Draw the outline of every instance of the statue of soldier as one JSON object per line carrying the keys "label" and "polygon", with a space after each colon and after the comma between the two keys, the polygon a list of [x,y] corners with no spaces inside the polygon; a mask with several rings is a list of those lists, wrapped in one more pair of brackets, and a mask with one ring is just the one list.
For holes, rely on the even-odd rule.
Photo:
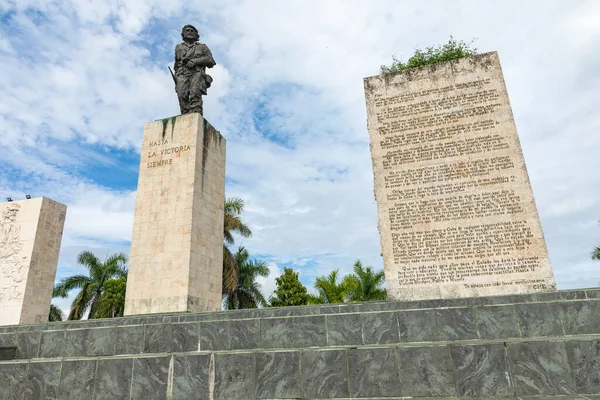
{"label": "statue of soldier", "polygon": [[199,36],[197,29],[191,25],[185,25],[182,30],[181,35],[184,42],[177,45],[175,49],[175,62],[174,66],[175,72],[174,76],[181,114],[193,113],[197,112],[203,115],[203,106],[202,95],[207,95],[207,90],[210,86],[213,80],[211,76],[206,73],[206,68],[211,68],[216,64],[208,47],[204,44],[198,42]]}

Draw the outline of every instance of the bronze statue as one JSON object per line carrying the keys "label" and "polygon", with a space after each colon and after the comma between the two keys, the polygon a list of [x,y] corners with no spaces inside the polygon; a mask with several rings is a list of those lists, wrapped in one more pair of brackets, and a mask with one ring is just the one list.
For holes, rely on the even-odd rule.
{"label": "bronze statue", "polygon": [[175,60],[173,77],[176,85],[175,89],[177,93],[181,112],[181,114],[194,113],[198,112],[203,115],[203,106],[202,95],[207,95],[207,89],[210,87],[213,80],[211,76],[206,73],[206,68],[211,68],[216,64],[208,47],[204,44],[198,42],[199,36],[197,29],[191,25],[185,25],[182,30],[181,35],[184,42],[177,45],[175,49]]}

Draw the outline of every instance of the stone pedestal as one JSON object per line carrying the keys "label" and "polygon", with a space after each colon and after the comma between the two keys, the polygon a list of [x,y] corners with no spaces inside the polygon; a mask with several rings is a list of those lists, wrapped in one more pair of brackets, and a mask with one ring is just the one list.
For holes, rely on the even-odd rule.
{"label": "stone pedestal", "polygon": [[389,298],[410,300],[478,296],[555,290],[556,286],[497,53],[493,52],[392,74],[365,78],[365,90],[381,242]]}
{"label": "stone pedestal", "polygon": [[125,307],[125,315],[154,313],[221,310],[225,168],[225,139],[199,114],[188,114],[145,124],[144,131],[129,268]]}
{"label": "stone pedestal", "polygon": [[33,199],[0,203],[0,325],[27,324],[47,321],[51,302],[67,206],[46,198],[41,197]]}

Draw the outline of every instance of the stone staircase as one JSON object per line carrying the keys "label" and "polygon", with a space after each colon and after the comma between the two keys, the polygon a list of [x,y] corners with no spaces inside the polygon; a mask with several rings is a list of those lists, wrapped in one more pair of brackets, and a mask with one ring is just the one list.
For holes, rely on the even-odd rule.
{"label": "stone staircase", "polygon": [[377,302],[245,310],[190,314],[153,315],[97,320],[0,327],[0,399],[207,399],[397,399],[405,397],[490,399],[519,398],[523,399],[552,398],[569,400],[575,398],[600,400],[600,288],[509,296],[405,302]]}

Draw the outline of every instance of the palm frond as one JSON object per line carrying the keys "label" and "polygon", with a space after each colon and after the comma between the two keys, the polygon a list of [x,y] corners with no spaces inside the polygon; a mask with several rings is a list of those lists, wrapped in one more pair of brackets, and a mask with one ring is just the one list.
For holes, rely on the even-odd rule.
{"label": "palm frond", "polygon": [[70,290],[78,288],[82,288],[91,282],[91,280],[88,276],[82,275],[76,275],[68,277],[63,279],[58,283],[57,283],[52,291],[61,294],[67,294]]}
{"label": "palm frond", "polygon": [[594,249],[591,254],[591,258],[595,260],[600,260],[600,246]]}
{"label": "palm frond", "polygon": [[238,197],[230,197],[225,199],[224,210],[226,214],[236,215],[240,215],[242,213],[244,206],[244,200]]}
{"label": "palm frond", "polygon": [[54,304],[51,304],[50,307],[48,322],[54,322],[63,321],[64,317],[64,315],[61,309]]}
{"label": "palm frond", "polygon": [[53,288],[52,297],[53,298],[65,298],[68,296],[68,292],[64,289],[64,286],[60,286],[57,284],[55,284]]}
{"label": "palm frond", "polygon": [[239,271],[237,262],[235,258],[227,246],[223,245],[223,291],[229,293],[233,292],[235,288],[238,283],[239,275]]}
{"label": "palm frond", "polygon": [[85,266],[89,269],[95,268],[99,267],[102,263],[101,262],[92,252],[88,251],[83,251],[78,255],[77,260],[78,264]]}
{"label": "palm frond", "polygon": [[89,285],[90,287],[91,283],[84,286],[74,299],[71,305],[71,309],[68,316],[67,320],[78,320],[82,319],[85,315],[89,307],[91,299],[93,294],[90,294]]}

